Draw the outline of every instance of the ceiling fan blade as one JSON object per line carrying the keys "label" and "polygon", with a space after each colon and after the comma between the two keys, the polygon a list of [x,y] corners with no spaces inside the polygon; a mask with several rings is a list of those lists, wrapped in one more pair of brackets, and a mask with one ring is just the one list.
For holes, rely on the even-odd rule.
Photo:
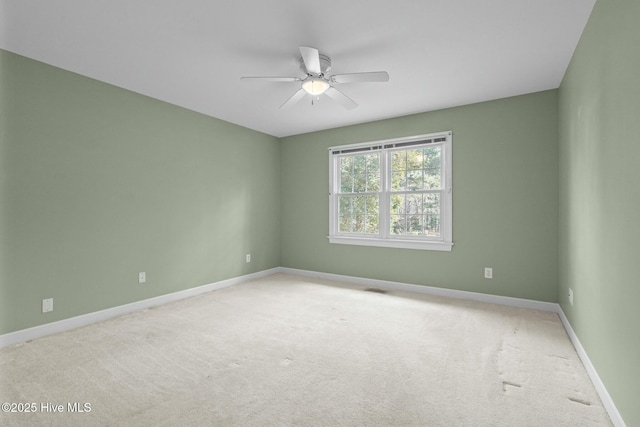
{"label": "ceiling fan blade", "polygon": [[389,74],[384,71],[379,71],[377,72],[349,73],[345,74],[337,74],[330,77],[331,81],[337,83],[367,82],[389,82]]}
{"label": "ceiling fan blade", "polygon": [[341,105],[345,108],[350,110],[356,108],[358,104],[339,90],[333,87],[329,87],[324,93],[332,99]]}
{"label": "ceiling fan blade", "polygon": [[312,74],[317,75],[321,74],[321,70],[319,52],[317,49],[310,47],[300,46],[299,49],[303,59],[306,68],[308,73]]}
{"label": "ceiling fan blade", "polygon": [[307,93],[304,89],[301,88],[292,95],[285,103],[280,106],[281,110],[283,108],[288,108],[296,104],[303,98],[304,98]]}
{"label": "ceiling fan blade", "polygon": [[241,80],[258,80],[267,81],[282,82],[286,82],[301,81],[301,79],[297,77],[241,77]]}

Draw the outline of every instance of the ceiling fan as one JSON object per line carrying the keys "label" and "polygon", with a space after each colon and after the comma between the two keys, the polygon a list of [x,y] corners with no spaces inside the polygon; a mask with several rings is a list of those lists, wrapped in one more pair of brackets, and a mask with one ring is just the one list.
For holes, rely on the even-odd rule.
{"label": "ceiling fan", "polygon": [[258,80],[280,82],[300,82],[302,86],[279,107],[287,108],[296,104],[308,95],[312,95],[312,102],[323,94],[332,99],[347,109],[357,108],[358,104],[333,85],[344,83],[377,82],[387,82],[390,78],[386,71],[341,74],[327,75],[331,67],[331,59],[327,56],[319,53],[317,49],[300,45],[299,49],[301,54],[300,69],[307,75],[303,78],[297,77],[242,77],[241,80]]}

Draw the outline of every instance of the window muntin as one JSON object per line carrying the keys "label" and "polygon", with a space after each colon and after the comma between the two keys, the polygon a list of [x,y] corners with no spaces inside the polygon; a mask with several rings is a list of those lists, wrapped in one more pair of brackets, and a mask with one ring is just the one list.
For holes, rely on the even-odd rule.
{"label": "window muntin", "polygon": [[379,217],[380,167],[380,153],[368,153],[353,155],[344,155],[337,158],[339,174],[338,195],[338,214],[338,233],[361,234],[379,234]]}
{"label": "window muntin", "polygon": [[451,132],[330,148],[330,242],[339,243],[444,250],[451,250],[451,198],[452,194],[451,177]]}
{"label": "window muntin", "polygon": [[423,236],[431,238],[440,238],[440,220],[443,180],[442,145],[429,144],[410,148],[403,148],[392,150],[387,157],[390,162],[390,168],[391,174],[389,195],[390,199],[390,236]]}

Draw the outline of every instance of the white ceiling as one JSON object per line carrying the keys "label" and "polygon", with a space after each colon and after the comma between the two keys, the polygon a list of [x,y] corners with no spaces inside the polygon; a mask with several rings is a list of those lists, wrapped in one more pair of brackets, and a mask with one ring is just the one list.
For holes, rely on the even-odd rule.
{"label": "white ceiling", "polygon": [[[164,101],[279,137],[529,93],[558,87],[596,0],[322,0],[0,0],[0,48]],[[333,67],[329,74],[386,70],[391,75],[388,83],[341,84],[339,89],[360,104],[355,110],[346,110],[325,96],[312,107],[310,97],[291,109],[282,110],[278,107],[299,87],[299,83],[241,81],[240,76],[300,76],[298,45],[314,46],[332,59]]]}

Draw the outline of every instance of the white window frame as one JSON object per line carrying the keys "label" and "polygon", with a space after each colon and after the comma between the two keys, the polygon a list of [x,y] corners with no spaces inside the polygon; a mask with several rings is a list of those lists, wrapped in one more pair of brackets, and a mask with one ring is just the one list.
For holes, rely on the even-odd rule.
{"label": "white window frame", "polygon": [[[453,196],[452,175],[452,131],[443,132],[370,142],[338,146],[329,148],[329,239],[330,243],[369,246],[414,249],[445,251],[451,251],[453,246],[452,233],[452,200]],[[440,236],[399,236],[389,233],[390,214],[389,209],[391,192],[389,188],[391,180],[390,175],[391,151],[432,144],[442,146],[441,162],[442,172],[441,205]],[[339,233],[338,228],[338,191],[339,177],[338,158],[359,152],[365,153],[376,151],[381,153],[380,175],[379,226],[379,234]]]}

